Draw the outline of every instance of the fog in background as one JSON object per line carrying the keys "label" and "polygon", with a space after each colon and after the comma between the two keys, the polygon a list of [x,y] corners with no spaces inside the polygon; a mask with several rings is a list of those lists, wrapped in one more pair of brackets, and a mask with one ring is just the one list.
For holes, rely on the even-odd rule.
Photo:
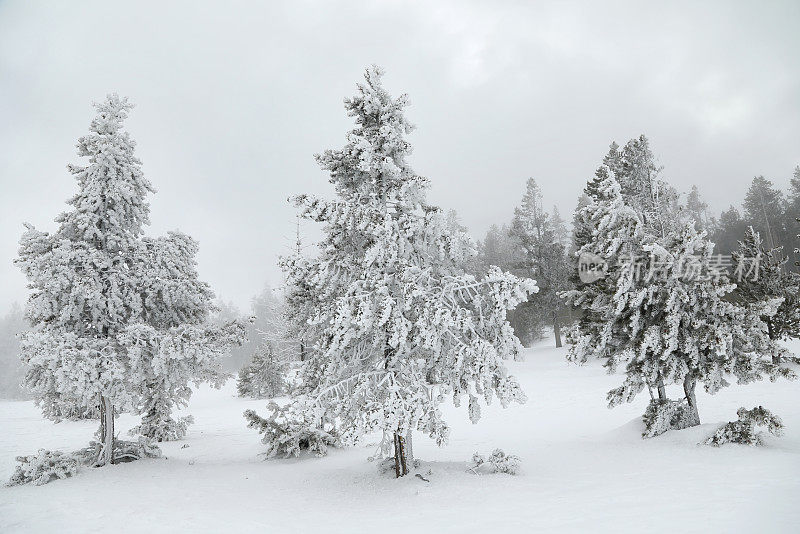
{"label": "fog in background", "polygon": [[330,193],[326,175],[318,169],[312,154],[341,146],[352,121],[343,113],[342,98],[352,94],[365,66],[376,62],[387,70],[385,85],[394,94],[408,92],[412,104],[407,113],[418,129],[412,136],[415,170],[432,180],[431,202],[457,211],[474,237],[481,238],[491,224],[507,221],[532,175],[541,184],[546,204],[555,204],[568,219],[583,187],[614,139],[620,143],[645,132],[665,167],[664,177],[683,192],[696,183],[715,213],[741,201],[754,175],[763,174],[785,191],[793,169],[800,161],[800,2],[680,2],[645,6],[638,2],[335,3],[141,2],[0,2],[0,315],[26,296],[24,277],[12,263],[25,220],[47,231],[77,187],[65,164],[79,162],[74,146],[94,115],[90,103],[115,90],[138,105],[127,122],[146,175],[159,192],[152,199],[150,235],[178,228],[200,241],[199,271],[220,296],[245,309],[264,284],[281,285],[277,256],[288,251],[294,232],[294,210],[285,198],[298,192]]}

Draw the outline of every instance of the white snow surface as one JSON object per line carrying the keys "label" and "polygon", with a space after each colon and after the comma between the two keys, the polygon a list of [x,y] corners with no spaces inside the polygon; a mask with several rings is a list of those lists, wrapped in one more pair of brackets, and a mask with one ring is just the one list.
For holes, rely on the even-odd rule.
{"label": "white snow surface", "polygon": [[[41,486],[0,487],[0,533],[31,532],[355,532],[797,532],[800,521],[800,382],[778,381],[728,387],[714,396],[698,393],[702,426],[643,440],[640,417],[649,399],[645,392],[634,403],[607,410],[604,394],[622,381],[620,376],[608,376],[596,362],[581,367],[565,362],[565,349],[554,349],[550,340],[526,351],[526,361],[506,364],[519,379],[529,399],[525,405],[487,407],[479,424],[470,424],[466,408],[447,407],[445,417],[452,427],[451,443],[442,449],[417,432],[414,442],[415,455],[423,460],[421,472],[430,483],[411,476],[398,480],[384,476],[367,459],[375,450],[378,438],[355,448],[333,451],[328,457],[262,461],[258,456],[264,449],[255,430],[246,428],[242,412],[250,407],[263,413],[266,402],[236,398],[234,380],[220,390],[200,387],[183,413],[191,413],[196,419],[185,440],[161,445],[166,458],[83,470],[75,477]],[[86,445],[96,428],[95,422],[45,422],[32,402],[4,401],[0,403],[0,481],[13,473],[15,456],[35,453],[40,448],[74,450]],[[736,409],[761,404],[781,416],[787,428],[783,438],[767,437],[765,448],[731,445],[715,448],[697,445],[723,423],[736,418]],[[474,452],[489,453],[498,447],[523,459],[520,475],[475,475],[465,471]],[[117,423],[121,438],[138,421],[125,415]]]}

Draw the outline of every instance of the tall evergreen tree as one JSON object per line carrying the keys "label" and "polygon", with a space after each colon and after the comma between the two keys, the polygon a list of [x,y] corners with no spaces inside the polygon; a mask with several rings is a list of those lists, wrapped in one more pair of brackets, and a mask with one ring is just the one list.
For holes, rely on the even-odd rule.
{"label": "tall evergreen tree", "polygon": [[[776,342],[792,338],[800,338],[800,276],[785,269],[788,258],[782,252],[782,247],[768,249],[764,248],[760,234],[750,226],[739,244],[739,248],[732,256],[737,269],[736,289],[735,294],[745,305],[763,308],[776,299],[782,299],[775,313],[763,317],[770,339]],[[772,361],[778,365],[781,361],[781,354],[786,352],[777,342],[774,347],[779,351],[772,355]]]}
{"label": "tall evergreen tree", "polygon": [[712,239],[715,243],[717,252],[725,255],[730,254],[736,250],[740,236],[744,235],[748,226],[747,220],[743,219],[740,213],[734,206],[730,206],[728,210],[722,212],[720,216],[718,226],[712,234]]}
{"label": "tall evergreen tree", "polygon": [[[455,403],[467,395],[471,419],[476,422],[480,415],[479,396],[488,401],[497,395],[502,405],[525,399],[518,384],[501,363],[504,358],[516,356],[520,348],[504,315],[536,288],[534,282],[520,280],[493,267],[483,279],[464,273],[459,264],[463,236],[449,232],[445,214],[425,202],[428,180],[414,173],[406,161],[411,148],[406,136],[412,128],[403,113],[407,97],[392,98],[381,84],[382,71],[376,67],[368,69],[355,97],[345,100],[346,110],[357,122],[342,150],[329,150],[316,158],[330,174],[337,198],[329,202],[303,195],[297,198],[304,217],[323,223],[324,238],[317,257],[285,260],[289,287],[296,288],[304,310],[300,315],[312,322],[315,346],[302,368],[302,384],[291,408],[301,414],[314,413],[316,421],[332,423],[345,442],[353,442],[373,430],[384,430],[386,453],[393,443],[397,477],[409,472],[410,432],[421,430],[442,444],[450,434],[438,408],[445,395],[452,395]],[[266,430],[271,422],[248,412],[250,424]]]}
{"label": "tall evergreen tree", "polygon": [[773,183],[762,176],[756,176],[753,180],[743,202],[744,217],[765,239],[767,246],[771,249],[782,245],[786,242],[786,209],[785,200],[782,192],[774,187]]}
{"label": "tall evergreen tree", "polygon": [[591,240],[592,228],[588,226],[582,218],[582,210],[593,200],[585,192],[579,196],[573,215],[572,222],[572,228],[570,248],[572,255],[585,244]]}
{"label": "tall evergreen tree", "polygon": [[526,192],[519,207],[515,208],[515,215],[512,223],[511,232],[520,242],[524,254],[516,267],[519,271],[536,279],[540,289],[521,309],[526,311],[531,317],[532,324],[552,324],[557,348],[561,346],[560,321],[560,313],[563,306],[559,293],[567,289],[568,273],[565,245],[557,241],[552,221],[549,215],[542,207],[542,196],[540,188],[534,179],[530,178],[527,183]]}
{"label": "tall evergreen tree", "polygon": [[[593,204],[614,206],[618,203],[624,204],[639,215],[642,233],[662,236],[678,227],[677,193],[659,179],[661,168],[657,166],[647,138],[642,135],[629,141],[622,147],[613,141],[606,155],[592,178],[588,181],[574,217],[573,228],[573,255],[576,262],[583,253],[592,253],[598,238],[597,233],[600,220],[594,217],[595,212],[586,209]],[[582,295],[579,299],[571,298],[571,307],[579,309],[578,327],[581,331],[597,333],[604,323],[604,310],[599,303],[608,304],[616,289],[610,277],[589,283],[581,280],[577,269],[573,269],[568,281]],[[609,179],[619,185],[619,193],[609,186]]]}
{"label": "tall evergreen tree", "polygon": [[[774,314],[774,307],[745,308],[724,298],[735,287],[714,263],[711,254],[713,245],[690,224],[682,224],[670,210],[676,197],[668,187],[654,177],[646,158],[640,160],[651,172],[636,171],[623,165],[628,183],[626,192],[611,171],[600,185],[593,201],[582,211],[581,220],[592,229],[592,238],[577,253],[599,255],[608,265],[606,276],[595,282],[584,284],[565,294],[568,301],[586,312],[573,333],[569,357],[572,361],[584,361],[592,356],[602,358],[610,372],[624,365],[626,377],[622,386],[608,393],[609,406],[631,400],[646,387],[650,390],[652,401],[645,418],[647,425],[646,435],[653,435],[671,427],[680,428],[700,423],[694,387],[699,381],[710,394],[729,384],[724,377],[731,373],[742,383],[768,376],[793,376],[792,372],[764,358],[774,350],[774,342],[767,337],[762,317]],[[670,402],[666,395],[666,385],[676,382],[684,387],[685,400],[678,403]]]}
{"label": "tall evergreen tree", "polygon": [[479,253],[481,274],[485,274],[493,266],[499,267],[502,270],[511,270],[513,265],[517,264],[520,260],[521,256],[521,246],[518,239],[512,235],[507,225],[500,226],[496,225],[492,225],[487,232],[483,242],[479,243]]}
{"label": "tall evergreen tree", "polygon": [[697,186],[693,185],[691,190],[686,199],[684,207],[689,217],[694,223],[698,231],[705,231],[710,233],[713,229],[713,219],[709,214],[708,204],[702,200]]}
{"label": "tall evergreen tree", "polygon": [[554,242],[561,244],[563,247],[567,248],[570,243],[569,234],[565,221],[560,214],[557,206],[553,206],[552,211],[550,216],[554,239]]}
{"label": "tall evergreen tree", "polygon": [[[90,125],[90,133],[78,141],[78,155],[89,159],[87,166],[68,166],[78,183],[79,191],[69,202],[72,209],[57,217],[58,229],[51,235],[29,226],[22,238],[17,263],[27,277],[32,291],[25,315],[32,328],[21,335],[22,361],[29,367],[24,382],[33,392],[45,415],[57,420],[64,411],[101,406],[101,423],[95,464],[104,465],[113,462],[115,413],[122,412],[145,413],[157,387],[165,386],[167,395],[188,396],[170,360],[181,359],[193,368],[216,364],[207,348],[236,335],[235,324],[223,332],[198,324],[209,295],[206,285],[190,283],[185,287],[175,281],[193,270],[196,244],[187,237],[176,233],[159,241],[142,238],[143,226],[149,223],[149,206],[145,197],[154,190],[141,171],[141,164],[134,154],[134,142],[122,126],[132,106],[124,99],[112,95],[96,106],[98,114]],[[163,281],[156,278],[166,273],[175,273]]]}

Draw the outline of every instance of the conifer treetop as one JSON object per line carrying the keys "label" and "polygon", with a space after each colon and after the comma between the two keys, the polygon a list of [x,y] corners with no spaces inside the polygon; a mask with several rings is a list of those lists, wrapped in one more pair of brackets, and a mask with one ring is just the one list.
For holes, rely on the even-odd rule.
{"label": "conifer treetop", "polygon": [[140,160],[134,154],[135,142],[123,127],[123,123],[133,105],[113,92],[103,102],[94,104],[97,114],[90,124],[90,133],[80,138],[77,144],[78,156],[90,158],[88,166],[69,165],[68,169],[79,183],[79,192],[67,202],[75,209],[61,214],[55,221],[63,224],[61,232],[66,238],[91,242],[97,247],[108,248],[113,251],[122,249],[144,232],[142,227],[149,224],[149,205],[145,196],[156,191],[142,173]]}

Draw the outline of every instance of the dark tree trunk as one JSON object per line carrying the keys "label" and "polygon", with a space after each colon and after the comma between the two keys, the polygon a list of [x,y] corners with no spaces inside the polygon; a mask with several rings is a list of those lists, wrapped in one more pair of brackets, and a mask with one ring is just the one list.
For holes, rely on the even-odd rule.
{"label": "dark tree trunk", "polygon": [[687,374],[684,380],[683,386],[686,398],[690,411],[690,416],[687,420],[691,423],[686,426],[695,426],[700,424],[699,413],[695,394],[696,380],[691,374]]}
{"label": "dark tree trunk", "polygon": [[[770,340],[775,340],[775,335],[772,320],[768,318],[766,322],[768,330],[768,333]],[[781,358],[779,354],[772,354],[772,363],[778,365],[781,363]]]}
{"label": "dark tree trunk", "polygon": [[396,478],[398,478],[407,475],[409,471],[408,466],[405,443],[405,438],[397,432],[394,432],[394,451]]}
{"label": "dark tree trunk", "polygon": [[99,450],[99,456],[96,463],[98,467],[107,465],[113,463],[114,435],[114,408],[109,397],[105,396],[101,396],[101,446]]}
{"label": "dark tree trunk", "polygon": [[659,402],[663,403],[668,400],[666,395],[664,382],[659,372],[656,384],[659,398]]}
{"label": "dark tree trunk", "polygon": [[102,443],[104,439],[105,433],[105,404],[101,395],[100,398],[100,402],[99,406],[100,414],[100,427],[98,440]]}
{"label": "dark tree trunk", "polygon": [[405,438],[404,449],[407,466],[409,467],[409,470],[414,468],[414,458],[413,449],[412,430],[409,430],[407,433]]}
{"label": "dark tree trunk", "polygon": [[556,348],[562,347],[562,341],[561,336],[559,319],[557,310],[554,310],[553,315],[554,334],[555,338],[555,344]]}

